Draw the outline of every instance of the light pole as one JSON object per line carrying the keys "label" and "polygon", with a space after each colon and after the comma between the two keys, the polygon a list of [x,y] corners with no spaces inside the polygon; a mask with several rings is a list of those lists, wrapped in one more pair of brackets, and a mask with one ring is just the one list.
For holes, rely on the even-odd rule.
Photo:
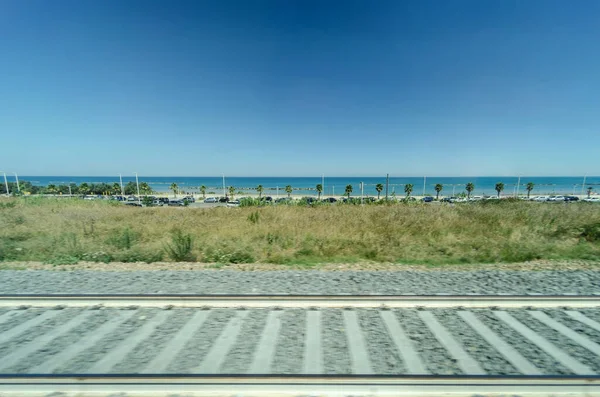
{"label": "light pole", "polygon": [[124,191],[123,187],[122,176],[123,175],[119,174],[120,181],[121,195],[122,196],[124,195]]}
{"label": "light pole", "polygon": [[521,176],[519,175],[517,184],[516,193],[516,194],[517,199],[519,194],[520,182]]}
{"label": "light pole", "polygon": [[360,182],[361,194],[361,205],[365,204],[364,203],[363,194],[364,196],[364,183],[362,182]]}
{"label": "light pole", "polygon": [[426,186],[426,176],[424,176],[423,192],[423,196],[425,196]]}
{"label": "light pole", "polygon": [[587,174],[586,174],[583,179],[582,187],[581,191],[581,195],[584,195],[585,184],[586,182]]}
{"label": "light pole", "polygon": [[15,172],[14,174],[15,176],[17,187],[18,192],[20,193],[20,186],[17,173]]}
{"label": "light pole", "polygon": [[325,191],[324,176],[324,172],[322,175],[322,187],[323,195],[325,195]]}
{"label": "light pole", "polygon": [[455,194],[455,188],[456,184],[453,184],[453,191],[452,195],[454,198]]}
{"label": "light pole", "polygon": [[9,196],[9,189],[7,181],[6,173],[2,171],[1,172],[3,173],[4,177],[6,192],[6,196]]}
{"label": "light pole", "polygon": [[222,174],[223,182],[223,192],[224,196],[228,195],[226,193],[225,181],[225,177],[224,174]]}
{"label": "light pole", "polygon": [[138,176],[137,172],[134,172],[136,179],[137,194],[138,198],[138,204],[142,205],[141,204],[141,200],[139,187]]}

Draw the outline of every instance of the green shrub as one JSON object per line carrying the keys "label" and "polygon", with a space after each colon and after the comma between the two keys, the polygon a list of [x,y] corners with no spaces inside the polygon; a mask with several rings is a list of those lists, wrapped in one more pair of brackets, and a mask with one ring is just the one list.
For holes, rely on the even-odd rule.
{"label": "green shrub", "polygon": [[108,244],[120,249],[131,249],[135,244],[139,237],[139,234],[133,231],[128,227],[119,230],[115,230],[111,231],[109,236],[106,241]]}
{"label": "green shrub", "polygon": [[144,251],[134,249],[113,254],[113,260],[117,261],[129,263],[141,262],[150,263],[161,261],[163,258],[163,254],[160,250],[156,251]]}
{"label": "green shrub", "polygon": [[81,258],[81,260],[85,261],[94,262],[100,262],[107,263],[112,261],[113,260],[113,256],[109,253],[102,251],[97,251],[99,252],[84,253]]}
{"label": "green shrub", "polygon": [[584,226],[581,235],[581,237],[590,242],[600,242],[600,222],[596,223],[589,224]]}
{"label": "green shrub", "polygon": [[206,251],[204,255],[204,260],[209,262],[226,263],[234,264],[241,263],[252,263],[256,261],[253,255],[250,250],[238,249],[232,249],[228,247],[222,247],[220,248],[211,248]]}
{"label": "green shrub", "polygon": [[56,265],[71,265],[76,264],[79,262],[79,258],[77,257],[66,254],[58,254],[54,256],[53,256],[47,260],[46,261],[47,264]]}
{"label": "green shrub", "polygon": [[178,229],[172,231],[171,239],[172,243],[170,245],[169,243],[165,244],[165,251],[168,256],[175,261],[195,261],[195,257],[192,253],[193,245],[193,239],[191,235],[183,232]]}
{"label": "green shrub", "polygon": [[250,223],[256,224],[258,223],[260,219],[260,215],[258,211],[254,211],[250,213],[247,218]]}

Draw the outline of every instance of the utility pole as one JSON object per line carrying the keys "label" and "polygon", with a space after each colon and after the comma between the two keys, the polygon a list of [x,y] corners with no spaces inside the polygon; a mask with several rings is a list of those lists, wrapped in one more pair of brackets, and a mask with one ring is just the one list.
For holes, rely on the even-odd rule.
{"label": "utility pole", "polygon": [[225,178],[224,174],[222,174],[223,182],[222,180],[223,186],[223,191],[224,197],[227,196],[225,184]]}
{"label": "utility pole", "polygon": [[426,176],[424,176],[424,180],[423,191],[423,196],[425,196],[426,186]]}
{"label": "utility pole", "polygon": [[516,196],[517,198],[519,194],[520,182],[521,176],[519,175],[517,185],[516,192]]}
{"label": "utility pole", "polygon": [[120,173],[119,175],[120,181],[121,193],[122,197],[124,195],[124,191],[122,179],[122,175]]}
{"label": "utility pole", "polygon": [[586,182],[587,174],[586,174],[583,179],[582,187],[581,191],[581,195],[584,195],[585,184]]}
{"label": "utility pole", "polygon": [[20,186],[18,176],[16,172],[14,174],[15,176],[17,187],[18,192],[20,193]]}
{"label": "utility pole", "polygon": [[135,172],[136,180],[137,192],[138,200],[138,204],[142,205],[141,204],[141,200],[139,187],[138,176],[137,172]]}
{"label": "utility pole", "polygon": [[324,176],[324,172],[322,175],[322,186],[323,196],[325,195],[325,191]]}
{"label": "utility pole", "polygon": [[388,196],[389,180],[389,174],[386,174],[386,181],[385,194],[385,198],[387,202],[388,200]]}

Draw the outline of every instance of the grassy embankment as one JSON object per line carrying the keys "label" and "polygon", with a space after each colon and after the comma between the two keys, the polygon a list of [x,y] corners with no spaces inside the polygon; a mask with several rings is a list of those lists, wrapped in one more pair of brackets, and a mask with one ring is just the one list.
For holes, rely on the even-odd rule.
{"label": "grassy embankment", "polygon": [[252,263],[307,264],[345,262],[364,262],[425,263],[429,264],[517,262],[535,259],[600,259],[600,208],[592,203],[576,203],[486,202],[452,206],[442,205],[407,204],[354,206],[344,205],[309,207],[290,206],[200,209],[182,208],[133,208],[107,202],[40,198],[0,199],[0,261],[41,261],[54,264],[74,263],[80,260],[97,261],[151,262],[160,260],[226,263]]}

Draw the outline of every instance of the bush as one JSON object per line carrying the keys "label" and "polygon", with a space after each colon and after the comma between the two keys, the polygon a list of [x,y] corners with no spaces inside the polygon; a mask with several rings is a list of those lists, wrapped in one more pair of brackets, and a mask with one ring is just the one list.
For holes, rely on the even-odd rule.
{"label": "bush", "polygon": [[175,261],[195,261],[195,257],[192,253],[193,245],[193,239],[191,235],[183,232],[178,229],[172,231],[171,239],[172,243],[170,245],[169,243],[165,244],[165,251],[168,256]]}
{"label": "bush", "polygon": [[139,234],[133,231],[128,227],[118,230],[113,230],[110,234],[106,241],[108,244],[121,249],[131,249],[138,239]]}
{"label": "bush", "polygon": [[207,250],[204,256],[204,260],[209,262],[226,263],[234,264],[243,263],[251,263],[255,262],[255,259],[251,252],[241,249],[233,250],[228,247],[221,247],[223,248],[211,249]]}
{"label": "bush", "polygon": [[151,263],[161,261],[163,258],[163,253],[160,251],[142,251],[134,249],[114,254],[113,259],[117,261],[129,263],[140,262]]}
{"label": "bush", "polygon": [[252,211],[248,216],[248,221],[254,224],[256,224],[258,223],[260,219],[260,215],[258,211]]}
{"label": "bush", "polygon": [[590,224],[584,226],[581,235],[581,237],[590,242],[600,242],[600,222],[596,223]]}
{"label": "bush", "polygon": [[47,264],[56,265],[71,265],[76,264],[79,262],[79,258],[77,257],[66,254],[57,254],[46,261]]}

